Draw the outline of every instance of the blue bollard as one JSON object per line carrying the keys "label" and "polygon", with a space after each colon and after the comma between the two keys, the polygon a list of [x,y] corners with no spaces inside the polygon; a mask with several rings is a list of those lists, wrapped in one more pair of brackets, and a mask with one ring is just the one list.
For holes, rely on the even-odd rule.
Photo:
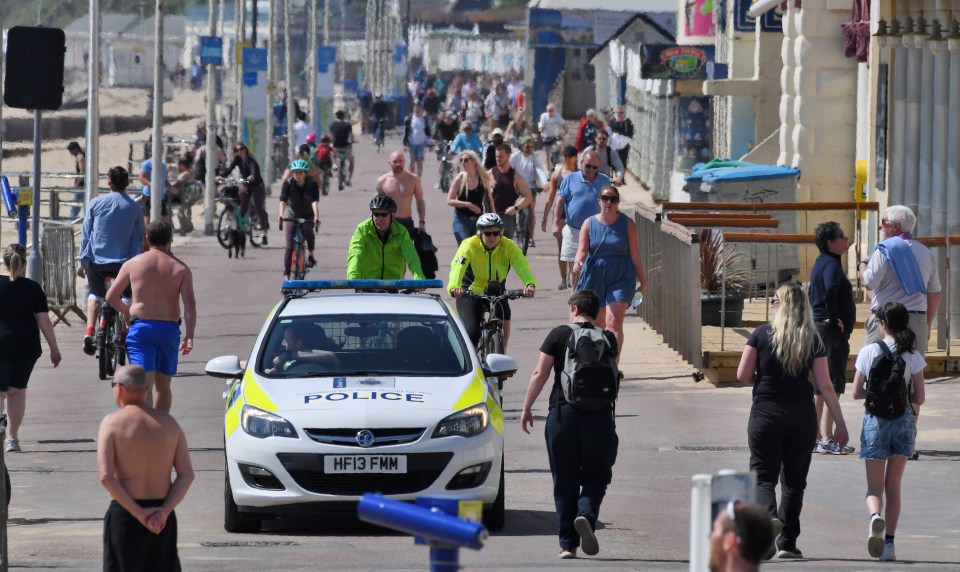
{"label": "blue bollard", "polygon": [[8,216],[14,216],[17,211],[16,204],[17,202],[16,197],[9,184],[10,183],[5,175],[0,178],[0,196],[2,196],[2,201]]}
{"label": "blue bollard", "polygon": [[436,509],[432,510],[389,499],[377,494],[364,494],[358,504],[357,511],[360,520],[424,538],[430,544],[430,571],[435,572],[454,572],[459,570],[459,547],[467,547],[477,550],[481,549],[488,536],[486,528],[482,525],[446,515]]}

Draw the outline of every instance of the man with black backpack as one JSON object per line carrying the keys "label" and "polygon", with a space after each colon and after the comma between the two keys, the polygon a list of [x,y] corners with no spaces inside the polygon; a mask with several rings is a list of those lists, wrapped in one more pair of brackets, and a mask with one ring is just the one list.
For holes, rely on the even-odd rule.
{"label": "man with black backpack", "polygon": [[610,332],[596,327],[595,323],[600,307],[599,297],[589,289],[573,293],[568,302],[571,324],[555,327],[541,345],[538,363],[531,377],[523,405],[520,421],[523,431],[528,433],[533,424],[532,406],[543,389],[552,368],[554,376],[545,428],[545,434],[554,488],[554,499],[560,527],[559,535],[562,559],[577,558],[577,547],[582,547],[584,554],[595,555],[600,551],[595,533],[600,506],[612,477],[612,468],[616,460],[618,445],[614,416],[614,405],[619,388],[620,374],[616,364],[617,344],[615,336]]}

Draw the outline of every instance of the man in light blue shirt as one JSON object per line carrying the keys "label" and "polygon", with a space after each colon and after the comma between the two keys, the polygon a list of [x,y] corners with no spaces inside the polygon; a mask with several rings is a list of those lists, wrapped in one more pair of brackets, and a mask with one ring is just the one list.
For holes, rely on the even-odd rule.
{"label": "man in light blue shirt", "polygon": [[[143,199],[141,204],[146,225],[150,223],[151,201],[152,167],[152,158],[147,158],[141,165],[138,179],[142,186]],[[168,220],[169,216],[167,203],[169,190],[166,181],[166,175],[168,171],[168,164],[161,162],[159,171],[163,176],[164,185],[161,205],[161,219]]]}
{"label": "man in light blue shirt", "polygon": [[[100,304],[106,294],[106,277],[115,278],[124,262],[139,254],[142,250],[145,230],[142,210],[125,191],[129,183],[129,175],[123,167],[113,167],[108,172],[108,183],[112,193],[94,198],[89,204],[83,221],[79,259],[80,265],[77,272],[80,277],[86,276],[90,292],[87,305],[87,326],[84,338],[84,352],[93,356],[96,350],[93,336],[95,321],[99,312]],[[130,296],[129,290],[124,296]]]}
{"label": "man in light blue shirt", "polygon": [[[560,256],[561,261],[569,262],[571,269],[577,253],[580,227],[587,218],[600,212],[599,195],[602,189],[611,184],[609,177],[599,172],[601,159],[596,150],[584,151],[581,166],[582,170],[568,174],[560,184],[554,215],[554,236],[562,236]],[[571,287],[577,283],[578,275],[571,270]]]}
{"label": "man in light blue shirt", "polygon": [[468,121],[463,121],[461,128],[461,133],[456,136],[451,145],[451,151],[454,153],[460,153],[467,150],[471,150],[478,154],[478,156],[482,155],[483,149],[483,145],[478,135],[473,133],[473,125]]}

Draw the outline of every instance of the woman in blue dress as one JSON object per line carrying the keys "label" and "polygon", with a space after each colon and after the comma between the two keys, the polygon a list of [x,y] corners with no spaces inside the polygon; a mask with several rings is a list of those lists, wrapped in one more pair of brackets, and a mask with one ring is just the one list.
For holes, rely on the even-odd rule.
{"label": "woman in blue dress", "polygon": [[639,251],[636,225],[630,217],[619,212],[620,193],[614,186],[606,186],[601,191],[599,197],[600,213],[585,220],[580,230],[578,251],[575,259],[573,273],[581,273],[574,291],[589,289],[598,295],[603,305],[596,321],[615,334],[619,348],[623,347],[623,322],[626,311],[636,292],[645,293],[647,284]]}

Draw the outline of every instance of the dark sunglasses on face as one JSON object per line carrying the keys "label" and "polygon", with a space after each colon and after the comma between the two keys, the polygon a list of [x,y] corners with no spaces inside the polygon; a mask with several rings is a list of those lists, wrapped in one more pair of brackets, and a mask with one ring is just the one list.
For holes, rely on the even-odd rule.
{"label": "dark sunglasses on face", "polygon": [[458,161],[461,163],[471,162],[472,160],[472,158],[468,157],[463,157]]}
{"label": "dark sunglasses on face", "polygon": [[383,218],[388,217],[390,213],[388,212],[372,212],[372,216],[376,218]]}
{"label": "dark sunglasses on face", "polygon": [[595,169],[593,170],[599,169],[599,165],[597,164],[584,164],[583,167],[585,169]]}
{"label": "dark sunglasses on face", "polygon": [[834,237],[834,239],[847,239],[847,237],[844,232]]}
{"label": "dark sunglasses on face", "polygon": [[770,300],[770,302],[771,306],[775,306],[780,305],[781,301],[781,300],[777,298],[774,298]]}
{"label": "dark sunglasses on face", "polygon": [[498,237],[501,235],[501,231],[483,231],[482,234],[486,237]]}
{"label": "dark sunglasses on face", "polygon": [[600,200],[604,202],[618,203],[620,199],[618,197],[611,195],[600,195]]}

